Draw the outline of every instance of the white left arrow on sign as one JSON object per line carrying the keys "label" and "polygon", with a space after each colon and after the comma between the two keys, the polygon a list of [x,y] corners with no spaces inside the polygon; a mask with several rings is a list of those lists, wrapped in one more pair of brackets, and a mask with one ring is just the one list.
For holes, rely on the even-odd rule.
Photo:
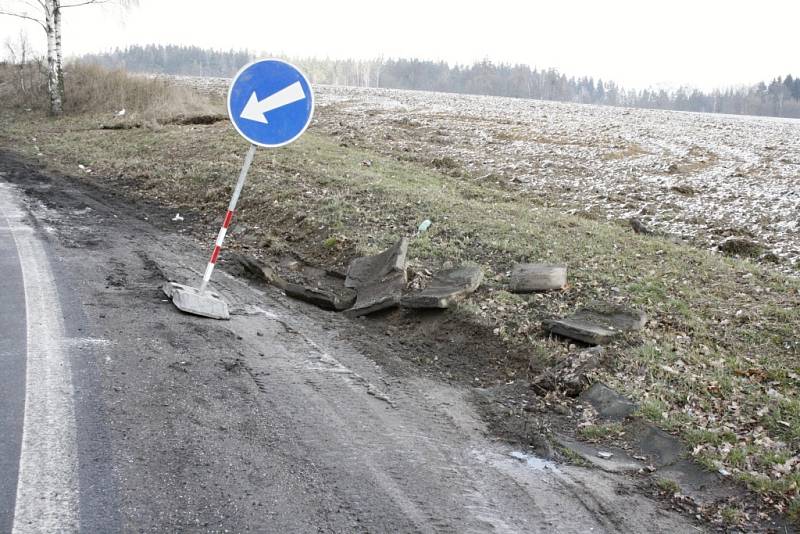
{"label": "white left arrow on sign", "polygon": [[260,101],[254,91],[250,97],[239,117],[265,124],[269,123],[264,113],[307,98],[300,82],[298,81],[271,95]]}

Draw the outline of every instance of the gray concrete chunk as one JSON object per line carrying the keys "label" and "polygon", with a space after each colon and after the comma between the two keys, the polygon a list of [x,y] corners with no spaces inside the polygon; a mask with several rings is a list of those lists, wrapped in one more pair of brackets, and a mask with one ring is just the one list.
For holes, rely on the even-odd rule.
{"label": "gray concrete chunk", "polygon": [[239,263],[246,272],[264,282],[275,286],[283,290],[287,282],[278,275],[273,268],[252,257],[240,254],[233,253],[229,253],[230,260]]}
{"label": "gray concrete chunk", "polygon": [[600,345],[609,343],[620,332],[604,327],[589,323],[577,315],[557,321],[545,321],[545,326],[551,333],[579,341],[589,344]]}
{"label": "gray concrete chunk", "polygon": [[392,273],[401,271],[405,273],[408,238],[403,237],[392,247],[377,255],[356,258],[349,265],[345,282],[346,287],[358,289],[359,286],[370,285]]}
{"label": "gray concrete chunk", "polygon": [[218,293],[208,290],[202,293],[196,288],[172,282],[167,282],[162,285],[162,290],[167,297],[171,299],[176,307],[180,310],[187,313],[203,316],[215,319],[228,320],[230,317],[227,304]]}
{"label": "gray concrete chunk", "polygon": [[682,442],[677,438],[667,433],[648,422],[642,421],[637,421],[630,429],[629,435],[635,438],[634,448],[638,450],[639,453],[649,457],[655,466],[660,467],[674,464],[680,460],[686,453],[686,449]]}
{"label": "gray concrete chunk", "polygon": [[621,421],[632,415],[637,410],[637,405],[625,397],[600,382],[596,382],[579,397],[590,404],[597,412],[599,417],[604,420]]}
{"label": "gray concrete chunk", "polygon": [[559,445],[568,449],[581,457],[586,461],[607,472],[618,473],[629,473],[638,472],[643,466],[643,464],[630,456],[627,452],[617,447],[604,447],[601,449],[594,445],[581,442],[565,436],[556,435],[555,439]]}
{"label": "gray concrete chunk", "polygon": [[345,281],[345,287],[356,289],[357,297],[354,306],[345,313],[352,317],[359,316],[398,306],[407,283],[406,266],[406,256],[408,244],[408,239],[403,237],[394,246],[379,254],[372,256],[357,258],[350,263]]}
{"label": "gray concrete chunk", "polygon": [[345,310],[352,307],[356,300],[356,293],[351,289],[345,288],[341,288],[341,292],[337,291],[331,291],[319,288],[309,287],[292,283],[285,283],[284,290],[287,296],[308,302],[324,309],[339,311]]}
{"label": "gray concrete chunk", "polygon": [[465,265],[441,273],[435,276],[424,290],[408,295],[402,299],[402,305],[411,308],[448,308],[450,304],[466,295],[475,292],[483,280],[483,273],[479,266],[471,265]]}
{"label": "gray concrete chunk", "polygon": [[552,333],[589,344],[600,345],[609,343],[616,337],[627,332],[639,330],[646,324],[647,316],[641,311],[611,304],[596,304],[587,307],[564,319],[544,321],[543,326]]}
{"label": "gray concrete chunk", "polygon": [[357,293],[357,298],[353,307],[343,313],[351,317],[356,317],[399,306],[401,299],[402,293],[406,286],[406,280],[405,271],[401,272],[395,272],[387,275],[381,279],[371,284],[362,285],[356,289]]}
{"label": "gray concrete chunk", "polygon": [[515,265],[512,271],[510,281],[510,291],[517,293],[525,293],[539,291],[544,291],[562,289],[566,286],[566,266],[561,265],[535,264],[525,263]]}

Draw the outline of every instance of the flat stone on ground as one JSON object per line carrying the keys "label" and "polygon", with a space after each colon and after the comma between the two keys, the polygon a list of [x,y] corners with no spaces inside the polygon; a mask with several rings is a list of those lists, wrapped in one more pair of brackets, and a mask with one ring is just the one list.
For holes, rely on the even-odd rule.
{"label": "flat stone on ground", "polygon": [[674,464],[686,455],[686,448],[679,439],[647,422],[643,421],[638,421],[629,429],[629,435],[636,437],[635,449],[641,454],[648,456],[656,467],[661,467]]}
{"label": "flat stone on ground", "polygon": [[466,295],[475,292],[483,280],[483,273],[479,266],[471,265],[466,265],[445,271],[435,276],[424,290],[410,294],[402,299],[402,305],[411,308],[448,308],[450,304]]}
{"label": "flat stone on ground", "polygon": [[646,314],[642,311],[611,304],[595,304],[582,309],[571,316],[558,320],[543,321],[543,324],[551,333],[589,344],[596,345],[607,344],[616,337],[624,333],[639,330],[646,324],[647,318]]}
{"label": "flat stone on ground", "polygon": [[616,421],[621,421],[632,415],[637,410],[637,405],[625,397],[600,382],[595,382],[591,387],[582,394],[580,398],[592,405],[601,419]]}
{"label": "flat stone on ground", "polygon": [[679,484],[683,493],[688,495],[699,501],[704,500],[712,503],[715,498],[722,498],[728,496],[732,493],[732,489],[721,483],[722,477],[716,472],[708,470],[690,459],[681,459],[672,464],[657,471],[659,477],[673,480]]}
{"label": "flat stone on ground", "polygon": [[[609,447],[607,446],[599,447],[592,444],[584,443],[562,435],[556,435],[555,440],[558,444],[570,450],[588,462],[601,469],[607,472],[618,473],[630,473],[639,471],[645,465],[631,457],[627,452],[617,447]],[[601,455],[597,453],[611,453],[611,457],[606,454]]]}
{"label": "flat stone on ground", "polygon": [[539,291],[544,291],[562,289],[566,286],[566,266],[560,265],[538,264],[525,263],[518,264],[513,267],[510,279],[510,291],[517,293],[525,293]]}

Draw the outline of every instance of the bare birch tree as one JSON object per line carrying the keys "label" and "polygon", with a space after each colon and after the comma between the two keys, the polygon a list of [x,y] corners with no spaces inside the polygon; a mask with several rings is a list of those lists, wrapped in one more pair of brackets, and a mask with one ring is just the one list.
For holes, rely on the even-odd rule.
{"label": "bare birch tree", "polygon": [[71,1],[53,0],[0,0],[0,15],[5,15],[31,21],[39,25],[45,32],[47,39],[47,58],[49,107],[51,114],[58,115],[63,112],[64,94],[63,61],[61,31],[63,9],[88,5],[115,2],[126,6],[134,4],[137,0],[75,0]]}
{"label": "bare birch tree", "polygon": [[30,49],[30,45],[26,33],[21,30],[18,37],[17,41],[13,41],[10,37],[4,42],[11,61],[17,68],[19,79],[20,93],[25,94],[28,89],[25,78],[25,67],[29,59]]}

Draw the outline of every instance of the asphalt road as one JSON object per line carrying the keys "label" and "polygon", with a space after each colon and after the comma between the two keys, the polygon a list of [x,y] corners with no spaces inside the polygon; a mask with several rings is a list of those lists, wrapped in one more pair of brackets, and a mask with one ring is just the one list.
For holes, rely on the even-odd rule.
{"label": "asphalt road", "polygon": [[0,532],[10,532],[15,501],[22,430],[24,404],[27,346],[24,284],[15,242],[8,219],[0,214],[0,293],[2,300],[0,307],[0,361],[3,367],[0,376],[0,422],[0,480],[6,481],[0,488]]}
{"label": "asphalt road", "polygon": [[469,392],[410,373],[389,372],[353,346],[341,327],[346,319],[290,300],[275,290],[256,287],[218,270],[212,284],[232,305],[231,321],[215,321],[179,313],[158,289],[165,279],[195,284],[204,269],[208,246],[184,236],[166,213],[75,182],[67,177],[51,177],[0,151],[0,359],[0,426],[0,531],[166,532],[697,532],[695,524],[636,492],[634,479],[527,458],[490,436],[469,400]]}

